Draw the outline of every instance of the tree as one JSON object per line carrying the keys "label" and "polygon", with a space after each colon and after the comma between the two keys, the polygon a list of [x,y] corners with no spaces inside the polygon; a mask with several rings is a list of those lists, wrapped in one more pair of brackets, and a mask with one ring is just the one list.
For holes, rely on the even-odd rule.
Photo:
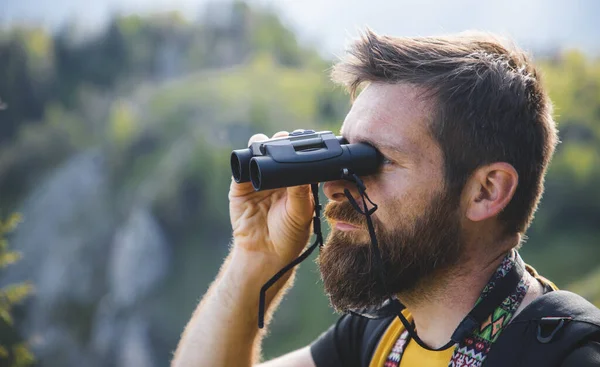
{"label": "tree", "polygon": [[[17,284],[10,284],[0,289],[0,360],[3,366],[8,365],[12,367],[16,367],[29,366],[35,362],[34,357],[27,347],[27,343],[23,342],[14,328],[14,321],[11,313],[13,306],[21,302],[33,292],[33,286],[28,283],[19,283]],[[4,268],[18,261],[21,257],[20,253],[8,249],[8,241],[4,238],[6,234],[12,231],[20,221],[20,216],[15,214],[5,221],[0,223],[0,268]]]}

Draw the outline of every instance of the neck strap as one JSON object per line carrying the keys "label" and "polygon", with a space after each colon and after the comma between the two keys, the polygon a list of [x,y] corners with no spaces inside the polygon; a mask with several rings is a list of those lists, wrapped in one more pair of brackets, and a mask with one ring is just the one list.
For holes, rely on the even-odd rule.
{"label": "neck strap", "polygon": [[261,288],[259,297],[258,326],[261,330],[264,326],[265,307],[267,290],[279,280],[283,275],[310,256],[317,246],[319,247],[323,246],[323,236],[321,230],[320,214],[322,207],[319,202],[319,197],[318,184],[311,184],[311,189],[313,196],[314,204],[313,231],[316,236],[315,242],[297,258],[283,268],[266,282]]}

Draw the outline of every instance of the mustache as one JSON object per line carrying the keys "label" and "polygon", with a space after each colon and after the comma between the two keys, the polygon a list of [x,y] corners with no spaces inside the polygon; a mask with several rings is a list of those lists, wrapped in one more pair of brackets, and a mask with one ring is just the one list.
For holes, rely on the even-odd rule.
{"label": "mustache", "polygon": [[[367,223],[366,219],[364,215],[356,211],[352,205],[347,201],[341,202],[329,202],[326,206],[323,213],[324,216],[327,221],[336,221],[343,222],[362,228],[367,228]],[[375,218],[373,218],[373,219],[375,223]]]}

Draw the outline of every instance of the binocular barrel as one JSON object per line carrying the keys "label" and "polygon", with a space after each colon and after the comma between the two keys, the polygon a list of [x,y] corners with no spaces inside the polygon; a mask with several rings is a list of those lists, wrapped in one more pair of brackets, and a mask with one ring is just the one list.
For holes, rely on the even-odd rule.
{"label": "binocular barrel", "polygon": [[233,176],[235,181],[238,183],[246,182],[250,181],[249,165],[250,161],[253,157],[252,150],[249,148],[244,149],[234,150],[231,155],[231,163],[230,161]]}
{"label": "binocular barrel", "polygon": [[337,137],[328,141],[325,147],[319,145],[317,140],[312,139],[273,146],[261,146],[261,154],[254,154],[252,148],[233,150],[231,157],[231,167],[233,176],[236,182],[240,183],[250,181],[256,191],[338,180],[342,178],[343,169],[347,169],[352,173],[362,176],[375,173],[378,169],[381,159],[379,152],[372,146],[364,143],[352,144],[343,144],[343,138]]}

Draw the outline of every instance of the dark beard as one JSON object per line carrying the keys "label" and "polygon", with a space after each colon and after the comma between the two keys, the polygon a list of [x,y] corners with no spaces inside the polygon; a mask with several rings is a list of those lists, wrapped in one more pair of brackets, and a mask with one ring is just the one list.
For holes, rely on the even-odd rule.
{"label": "dark beard", "polygon": [[456,265],[461,257],[462,249],[458,211],[458,198],[451,198],[447,192],[433,196],[426,210],[414,219],[411,226],[399,222],[397,227],[389,230],[383,229],[381,224],[376,218],[372,217],[378,241],[383,264],[385,280],[389,294],[385,291],[373,258],[372,245],[369,236],[365,217],[354,210],[348,201],[340,202],[329,202],[325,210],[325,216],[331,225],[331,220],[346,222],[362,228],[348,232],[332,229],[317,260],[326,292],[334,309],[339,312],[377,306],[394,294],[403,293],[415,295],[419,294],[417,287],[425,281]]}

